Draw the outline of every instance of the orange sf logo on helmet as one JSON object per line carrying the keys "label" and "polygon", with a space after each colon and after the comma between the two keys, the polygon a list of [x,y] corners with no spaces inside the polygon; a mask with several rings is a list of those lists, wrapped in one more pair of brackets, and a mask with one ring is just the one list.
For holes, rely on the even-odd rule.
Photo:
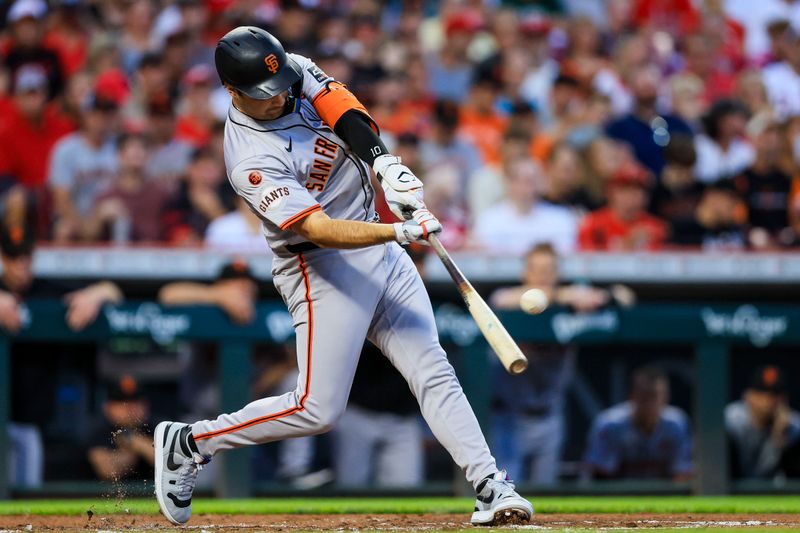
{"label": "orange sf logo on helmet", "polygon": [[278,60],[275,54],[271,54],[265,57],[264,61],[268,69],[272,74],[276,74],[278,72],[279,66]]}

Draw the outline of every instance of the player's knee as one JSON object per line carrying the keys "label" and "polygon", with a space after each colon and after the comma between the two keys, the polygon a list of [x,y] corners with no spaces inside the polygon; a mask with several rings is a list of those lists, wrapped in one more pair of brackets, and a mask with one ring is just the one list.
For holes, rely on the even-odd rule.
{"label": "player's knee", "polygon": [[420,371],[411,376],[410,383],[424,389],[432,389],[442,387],[450,387],[456,379],[454,369],[446,359],[435,359],[430,365],[426,367],[424,372]]}
{"label": "player's knee", "polygon": [[315,433],[325,433],[331,431],[340,418],[344,411],[344,406],[324,405],[319,405],[314,408],[309,409],[309,414]]}
{"label": "player's knee", "polygon": [[340,417],[340,413],[333,413],[327,412],[318,417],[315,423],[315,433],[326,433],[332,430]]}

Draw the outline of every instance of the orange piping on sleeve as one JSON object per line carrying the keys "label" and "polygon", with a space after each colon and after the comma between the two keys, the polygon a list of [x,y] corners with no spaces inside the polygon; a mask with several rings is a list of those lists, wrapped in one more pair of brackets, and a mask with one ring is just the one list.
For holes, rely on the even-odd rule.
{"label": "orange piping on sleeve", "polygon": [[287,229],[291,225],[314,212],[322,210],[321,205],[317,204],[307,208],[299,212],[285,220],[279,227],[283,230]]}

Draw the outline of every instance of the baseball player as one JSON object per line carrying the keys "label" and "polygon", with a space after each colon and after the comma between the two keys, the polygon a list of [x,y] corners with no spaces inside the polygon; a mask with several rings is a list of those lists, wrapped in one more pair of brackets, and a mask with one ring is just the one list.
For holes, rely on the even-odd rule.
{"label": "baseball player", "polygon": [[[263,232],[274,254],[273,281],[293,317],[296,333],[299,374],[296,391],[255,401],[238,411],[189,425],[175,422],[158,423],[154,434],[156,495],[162,512],[173,524],[184,525],[191,516],[191,499],[198,470],[221,450],[328,432],[344,410],[365,337],[370,338],[407,380],[433,433],[463,470],[478,494],[471,523],[489,525],[509,521],[528,521],[533,513],[532,504],[517,494],[504,471],[498,470],[476,419],[439,342],[429,298],[414,265],[400,245],[422,241],[443,228],[422,202],[422,182],[388,151],[378,135],[378,127],[355,96],[304,56],[286,53],[280,43],[265,30],[241,26],[224,35],[214,52],[217,72],[232,98],[224,134],[224,154],[230,184],[263,221]],[[375,213],[369,166],[377,173],[389,206],[404,222],[381,224]]]}

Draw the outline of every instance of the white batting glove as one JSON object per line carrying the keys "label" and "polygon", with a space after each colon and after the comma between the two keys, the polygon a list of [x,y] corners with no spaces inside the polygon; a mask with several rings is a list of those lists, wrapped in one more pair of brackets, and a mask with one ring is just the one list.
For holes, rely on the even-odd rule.
{"label": "white batting glove", "polygon": [[423,201],[423,184],[406,166],[401,164],[401,159],[396,156],[386,154],[376,158],[373,168],[379,178],[385,194],[386,201],[391,211],[399,218],[405,220],[410,220],[414,212],[425,207]]}
{"label": "white batting glove", "polygon": [[412,219],[401,223],[400,222],[393,224],[397,241],[401,244],[408,244],[413,242],[417,242],[428,245],[427,240],[430,235],[442,232],[442,226],[439,220],[429,211],[423,208],[413,212]]}

